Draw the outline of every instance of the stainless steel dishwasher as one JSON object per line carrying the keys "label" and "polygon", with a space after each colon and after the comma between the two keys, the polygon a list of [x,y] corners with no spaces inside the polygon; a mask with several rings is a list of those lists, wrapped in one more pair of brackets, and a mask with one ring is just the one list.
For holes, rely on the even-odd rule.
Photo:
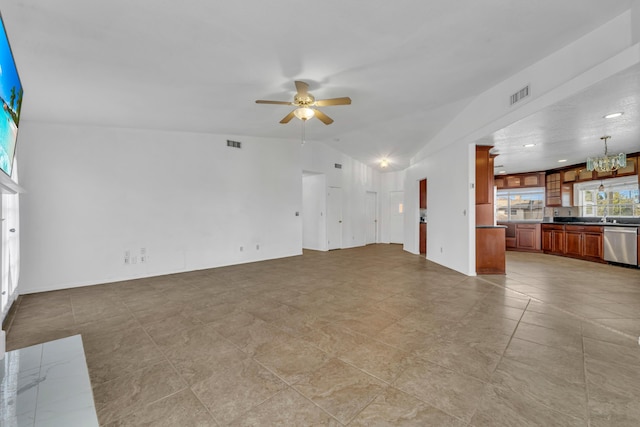
{"label": "stainless steel dishwasher", "polygon": [[637,227],[631,227],[615,226],[617,227],[604,227],[604,260],[625,264],[638,265],[637,242]]}

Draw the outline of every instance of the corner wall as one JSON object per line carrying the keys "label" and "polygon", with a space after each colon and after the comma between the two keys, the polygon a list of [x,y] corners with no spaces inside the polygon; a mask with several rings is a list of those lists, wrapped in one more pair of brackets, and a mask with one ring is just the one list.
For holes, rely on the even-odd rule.
{"label": "corner wall", "polygon": [[[475,183],[475,145],[476,141],[531,114],[579,92],[598,82],[640,62],[640,47],[632,35],[637,33],[638,4],[636,0],[633,10],[620,15],[599,28],[480,94],[475,98],[415,155],[408,170],[405,185],[405,194],[417,194],[418,180],[427,177],[429,184],[428,199],[427,258],[467,275],[475,275],[475,195],[472,187]],[[405,219],[405,250],[415,253],[418,249],[413,238],[418,232],[418,223],[409,219],[409,214]],[[528,84],[533,94],[517,108],[510,107],[508,101],[510,93]],[[407,198],[407,212],[418,212],[417,202]],[[466,207],[466,215],[461,216]]]}

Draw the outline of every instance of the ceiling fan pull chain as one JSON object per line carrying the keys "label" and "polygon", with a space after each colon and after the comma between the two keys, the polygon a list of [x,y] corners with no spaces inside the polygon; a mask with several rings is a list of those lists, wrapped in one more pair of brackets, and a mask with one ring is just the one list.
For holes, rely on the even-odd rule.
{"label": "ceiling fan pull chain", "polygon": [[305,126],[306,120],[302,120],[302,141],[301,145],[304,145],[305,143]]}

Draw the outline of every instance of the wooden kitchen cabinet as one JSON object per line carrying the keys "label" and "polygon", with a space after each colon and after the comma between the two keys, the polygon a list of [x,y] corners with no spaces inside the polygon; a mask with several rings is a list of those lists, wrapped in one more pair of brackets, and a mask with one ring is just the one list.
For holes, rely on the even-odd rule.
{"label": "wooden kitchen cabinet", "polygon": [[527,251],[541,251],[542,248],[541,243],[541,224],[537,223],[526,223],[504,222],[499,222],[498,225],[506,226],[505,233],[506,247],[508,250]]}
{"label": "wooden kitchen cabinet", "polygon": [[562,180],[563,173],[559,172],[557,172],[546,175],[545,196],[546,201],[545,205],[548,207],[572,207],[573,191],[573,185],[569,183],[563,183]]}
{"label": "wooden kitchen cabinet", "polygon": [[419,193],[419,199],[420,209],[427,209],[427,181],[428,180],[424,179],[419,182],[420,186]]}
{"label": "wooden kitchen cabinet", "polygon": [[565,249],[564,254],[575,257],[581,257],[583,252],[582,248],[583,232],[579,231],[567,230],[566,228],[565,233]]}
{"label": "wooden kitchen cabinet", "polygon": [[540,224],[517,224],[516,229],[516,248],[520,250],[539,251],[541,248]]}
{"label": "wooden kitchen cabinet", "polygon": [[596,225],[547,224],[542,224],[542,250],[546,253],[560,255],[592,261],[603,262],[603,227]]}
{"label": "wooden kitchen cabinet", "polygon": [[525,188],[532,187],[545,187],[545,172],[534,172],[532,173],[527,173],[508,175],[498,175],[493,178],[497,189]]}
{"label": "wooden kitchen cabinet", "polygon": [[561,206],[562,202],[561,195],[561,175],[559,171],[555,173],[549,174],[546,176],[545,195],[546,201],[545,205],[549,207],[550,206],[552,207]]}
{"label": "wooden kitchen cabinet", "polygon": [[558,254],[564,254],[564,242],[565,240],[564,225],[560,224],[542,224],[542,249],[545,253]]}
{"label": "wooden kitchen cabinet", "polygon": [[583,236],[583,257],[588,259],[603,260],[603,232],[601,231],[599,232],[585,232]]}
{"label": "wooden kitchen cabinet", "polygon": [[475,196],[476,212],[476,225],[494,225],[494,179],[493,168],[495,155],[490,153],[492,146],[476,146]]}
{"label": "wooden kitchen cabinet", "polygon": [[419,234],[420,232],[419,241],[419,248],[420,254],[425,254],[426,256],[427,238],[427,224],[425,223],[420,223],[420,229]]}

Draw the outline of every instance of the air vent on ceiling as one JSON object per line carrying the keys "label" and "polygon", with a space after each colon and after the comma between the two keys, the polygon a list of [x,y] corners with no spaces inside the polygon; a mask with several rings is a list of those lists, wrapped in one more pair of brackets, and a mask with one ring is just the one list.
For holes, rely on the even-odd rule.
{"label": "air vent on ceiling", "polygon": [[237,141],[227,140],[227,146],[230,147],[237,148],[241,148],[241,142]]}
{"label": "air vent on ceiling", "polygon": [[335,163],[334,166],[336,169],[342,169],[342,165],[337,163]]}
{"label": "air vent on ceiling", "polygon": [[510,105],[513,105],[520,101],[524,98],[529,96],[530,92],[530,88],[529,85],[528,85],[511,95],[510,100]]}

